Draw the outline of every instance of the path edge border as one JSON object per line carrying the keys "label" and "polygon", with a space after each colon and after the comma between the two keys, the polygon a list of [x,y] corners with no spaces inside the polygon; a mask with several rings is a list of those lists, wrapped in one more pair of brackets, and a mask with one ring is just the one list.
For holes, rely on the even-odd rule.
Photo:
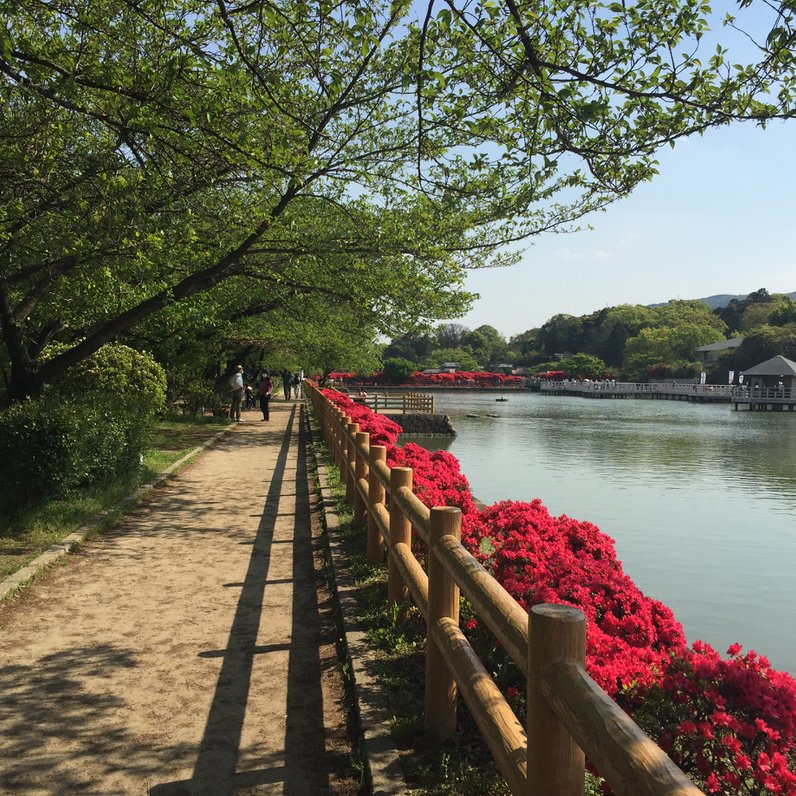
{"label": "path edge border", "polygon": [[190,459],[214,444],[234,426],[229,425],[214,435],[201,445],[189,451],[178,460],[156,475],[153,481],[139,487],[117,503],[114,507],[101,512],[84,525],[51,546],[30,562],[0,581],[0,603],[28,585],[34,578],[59,559],[65,556],[92,532],[100,527],[107,516],[112,512],[120,508],[128,510],[140,503],[147,495],[167,480]]}
{"label": "path edge border", "polygon": [[356,627],[359,623],[355,593],[357,589],[351,574],[351,566],[340,536],[340,524],[329,484],[327,467],[319,458],[317,448],[319,437],[311,411],[306,411],[311,444],[310,448],[317,476],[320,508],[323,512],[335,589],[335,598],[341,619],[345,651],[350,667],[352,688],[359,721],[361,747],[373,796],[395,796],[408,792],[397,746],[389,727],[390,718],[383,704],[378,683],[370,671],[376,658],[365,637],[365,633]]}

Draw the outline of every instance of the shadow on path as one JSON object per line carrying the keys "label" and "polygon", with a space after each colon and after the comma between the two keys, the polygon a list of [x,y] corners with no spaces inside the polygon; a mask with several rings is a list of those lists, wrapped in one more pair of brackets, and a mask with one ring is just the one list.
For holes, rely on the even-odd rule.
{"label": "shadow on path", "polygon": [[[243,583],[225,585],[242,587],[225,650],[200,652],[201,657],[223,657],[203,737],[199,744],[192,780],[159,784],[149,791],[152,796],[176,796],[180,794],[227,796],[242,791],[254,793],[279,792],[293,796],[327,792],[328,778],[325,763],[324,723],[319,652],[320,623],[318,615],[306,459],[306,433],[302,423],[298,423],[297,466],[294,483],[289,483],[288,462],[297,406],[293,406],[284,432]],[[255,656],[289,649],[287,680],[287,720],[283,752],[276,752],[258,762],[258,770],[238,772],[241,738],[246,713]],[[290,644],[257,645],[257,641],[267,585],[286,583],[284,579],[268,580],[277,521],[280,496],[286,494],[295,487],[296,507],[292,524],[293,539],[285,543],[293,543],[292,603],[292,630]],[[279,740],[272,737],[268,746],[279,748]]]}
{"label": "shadow on path", "polygon": [[305,506],[309,509],[309,491],[307,467],[307,433],[304,421],[304,406],[299,426],[296,483],[296,511],[293,529],[293,576],[292,645],[288,670],[287,721],[285,738],[286,770],[284,796],[303,796],[309,793],[322,793],[326,791],[328,780],[325,768],[319,765],[307,766],[308,761],[323,761],[325,753],[320,661],[318,652],[320,640],[317,597],[313,559],[313,544],[309,512],[298,511],[298,507]]}
{"label": "shadow on path", "polygon": [[[137,666],[135,650],[104,644],[64,649],[39,659],[33,664],[11,664],[0,668],[0,732],[3,738],[2,762],[0,766],[0,793],[95,793],[96,784],[85,770],[86,762],[100,760],[103,774],[111,774],[123,766],[125,770],[143,779],[154,774],[164,758],[174,761],[189,759],[191,749],[185,744],[164,746],[159,750],[161,757],[153,758],[151,750],[125,723],[120,714],[124,709],[124,700],[113,692],[98,689],[95,678],[103,677],[111,680],[117,670],[132,670]],[[54,757],[49,747],[50,740],[59,744],[66,749]],[[50,788],[53,768],[58,768],[58,790]]]}

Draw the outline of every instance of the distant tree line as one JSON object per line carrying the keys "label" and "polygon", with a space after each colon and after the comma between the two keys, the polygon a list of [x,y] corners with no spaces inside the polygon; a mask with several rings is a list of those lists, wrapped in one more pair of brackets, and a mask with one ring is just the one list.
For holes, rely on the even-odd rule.
{"label": "distant tree line", "polygon": [[[383,366],[389,375],[442,366],[453,361],[463,370],[496,369],[505,364],[527,367],[530,371],[563,370],[571,377],[614,377],[632,381],[695,377],[705,368],[709,382],[724,383],[729,370],[743,370],[778,354],[796,360],[796,303],[788,296],[761,289],[714,310],[702,300],[674,300],[660,306],[626,305],[607,307],[583,316],[556,314],[541,326],[506,339],[493,327],[485,324],[472,330],[460,324],[446,323],[427,333],[404,334],[392,340],[383,352]],[[697,358],[696,348],[739,336],[744,338],[740,346],[703,365]]]}

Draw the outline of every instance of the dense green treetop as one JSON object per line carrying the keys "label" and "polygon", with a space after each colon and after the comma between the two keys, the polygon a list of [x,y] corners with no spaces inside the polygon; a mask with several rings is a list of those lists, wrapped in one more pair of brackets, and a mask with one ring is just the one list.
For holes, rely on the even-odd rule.
{"label": "dense green treetop", "polygon": [[581,353],[577,353],[566,357],[557,364],[556,369],[562,370],[568,377],[577,378],[603,378],[606,374],[607,368],[605,362],[599,358],[589,354]]}
{"label": "dense green treetop", "polygon": [[385,376],[392,381],[399,382],[409,379],[417,369],[416,365],[413,361],[399,357],[393,357],[384,360],[382,369]]}
{"label": "dense green treetop", "polygon": [[[654,174],[657,147],[733,119],[766,120],[793,116],[793,16],[788,3],[740,2],[733,26],[751,15],[757,40],[750,65],[718,46],[700,55],[711,11],[705,2],[522,2],[499,0],[430,3],[418,20],[411,2],[229,2],[225,0],[0,0],[0,283],[0,362],[6,381],[0,404],[22,398],[113,339],[125,338],[153,316],[169,314],[192,331],[215,321],[238,295],[237,312],[249,313],[317,293],[348,309],[365,327],[394,332],[423,318],[456,317],[469,298],[462,288],[462,269],[507,262],[506,244],[545,230],[566,228]],[[50,342],[67,344],[55,357],[41,357]]]}
{"label": "dense green treetop", "polygon": [[796,302],[788,299],[780,304],[773,310],[768,319],[769,324],[775,326],[782,326],[789,323],[796,323]]}
{"label": "dense green treetop", "polygon": [[[689,377],[702,368],[696,357],[697,348],[726,339],[737,332],[724,322],[725,308],[711,309],[707,303],[699,300],[674,300],[659,306],[623,305],[604,308],[583,316],[556,314],[538,329],[532,329],[505,341],[492,326],[482,326],[473,331],[460,324],[443,324],[432,334],[399,338],[386,347],[385,356],[404,356],[414,362],[438,367],[445,358],[456,361],[456,357],[442,348],[443,343],[457,340],[480,365],[497,364],[497,360],[542,369],[564,369],[568,374],[594,377],[610,371],[632,380],[644,380],[649,369],[655,369],[657,377]],[[772,351],[779,345],[782,349],[765,357],[792,350],[790,338],[796,319],[796,304],[786,296],[759,290],[742,300],[734,300],[732,317],[741,328],[749,328],[748,341],[737,351],[722,358],[722,370],[746,368],[760,361],[761,353]],[[498,352],[499,356],[488,358],[492,352]]]}

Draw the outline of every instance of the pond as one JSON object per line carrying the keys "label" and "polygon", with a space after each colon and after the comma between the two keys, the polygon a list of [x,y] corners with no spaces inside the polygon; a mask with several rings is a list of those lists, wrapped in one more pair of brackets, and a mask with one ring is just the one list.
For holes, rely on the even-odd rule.
{"label": "pond", "polygon": [[552,513],[590,521],[614,539],[625,570],[645,593],[672,607],[690,642],[703,638],[723,654],[733,641],[769,657],[774,667],[796,673],[796,414],[736,411],[729,405],[706,405],[664,400],[602,400],[508,392],[503,403],[495,393],[437,392],[436,411],[450,415],[459,435],[453,440],[438,437],[410,438],[431,449],[444,447],[458,458],[476,497],[488,504],[505,498],[526,501],[539,497]]}

